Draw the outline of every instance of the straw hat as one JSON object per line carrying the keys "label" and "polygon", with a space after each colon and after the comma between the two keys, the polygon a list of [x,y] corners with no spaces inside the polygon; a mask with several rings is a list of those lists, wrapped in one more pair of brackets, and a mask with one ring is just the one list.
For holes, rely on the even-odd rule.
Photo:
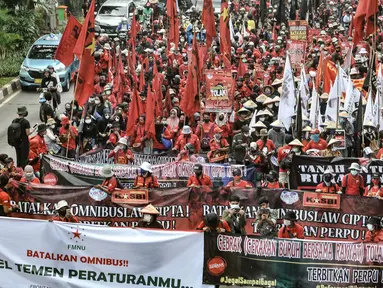
{"label": "straw hat", "polygon": [[272,123],[271,124],[272,127],[283,128],[284,126],[278,121],[280,120],[277,120]]}
{"label": "straw hat", "polygon": [[294,139],[294,140],[287,144],[290,146],[295,146],[304,147],[304,146],[298,139]]}
{"label": "straw hat", "polygon": [[109,178],[113,176],[114,174],[112,170],[111,166],[107,165],[105,165],[100,172],[100,175],[105,178]]}
{"label": "straw hat", "polygon": [[141,215],[142,214],[159,215],[160,214],[158,210],[151,204],[148,205],[142,209],[140,211]]}
{"label": "straw hat", "polygon": [[248,109],[253,109],[257,108],[257,104],[252,101],[253,100],[249,100],[247,101],[243,104],[243,108],[244,107]]}
{"label": "straw hat", "polygon": [[266,128],[268,127],[264,124],[263,123],[262,121],[257,121],[259,122],[255,123],[253,127],[258,128]]}
{"label": "straw hat", "polygon": [[312,130],[313,129],[309,126],[307,126],[303,128],[302,132],[311,132]]}
{"label": "straw hat", "polygon": [[346,118],[349,117],[348,113],[345,111],[343,111],[339,113],[339,116],[342,117]]}
{"label": "straw hat", "polygon": [[283,83],[283,79],[278,79],[278,78],[274,80],[271,85],[274,86],[279,85]]}
{"label": "straw hat", "polygon": [[360,165],[358,163],[354,162],[355,163],[352,163],[349,169],[350,170],[354,170],[361,171]]}
{"label": "straw hat", "polygon": [[264,103],[264,102],[268,97],[264,94],[259,95],[256,99],[256,102],[263,103]]}
{"label": "straw hat", "polygon": [[330,140],[328,144],[328,146],[335,144],[333,143],[338,143],[342,142],[342,141],[338,139],[334,139],[334,138]]}
{"label": "straw hat", "polygon": [[324,93],[320,96],[318,97],[321,99],[328,99],[329,98],[329,94],[328,93]]}
{"label": "straw hat", "polygon": [[237,114],[240,113],[244,112],[245,113],[249,113],[250,111],[244,107],[243,107],[236,112]]}
{"label": "straw hat", "polygon": [[267,111],[263,110],[259,110],[256,115],[257,117],[265,115],[269,115],[269,113]]}
{"label": "straw hat", "polygon": [[268,97],[263,103],[264,105],[271,104],[277,102],[281,101],[280,100],[280,96],[279,98],[278,96],[273,98]]}
{"label": "straw hat", "polygon": [[368,127],[374,127],[375,128],[376,127],[371,121],[367,121],[369,122],[363,124],[363,126]]}

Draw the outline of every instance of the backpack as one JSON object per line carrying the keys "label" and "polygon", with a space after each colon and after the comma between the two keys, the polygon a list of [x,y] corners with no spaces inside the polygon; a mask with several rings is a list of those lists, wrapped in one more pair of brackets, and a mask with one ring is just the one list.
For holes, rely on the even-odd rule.
{"label": "backpack", "polygon": [[214,125],[211,125],[211,126],[208,133],[205,133],[204,131],[204,135],[201,142],[201,149],[205,151],[211,150],[210,149],[210,143],[211,139],[209,135],[214,127]]}
{"label": "backpack", "polygon": [[11,146],[16,147],[20,145],[22,138],[22,136],[21,121],[18,120],[20,119],[17,119],[13,120],[11,125],[9,126],[7,131],[8,139],[8,144]]}

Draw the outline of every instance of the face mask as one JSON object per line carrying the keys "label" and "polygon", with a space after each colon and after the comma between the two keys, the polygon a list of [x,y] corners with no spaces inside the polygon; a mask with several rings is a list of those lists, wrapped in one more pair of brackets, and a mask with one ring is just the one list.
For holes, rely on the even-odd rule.
{"label": "face mask", "polygon": [[300,152],[300,148],[296,147],[292,148],[292,151],[295,153],[299,153]]}
{"label": "face mask", "polygon": [[105,119],[107,119],[107,121],[110,117],[110,115],[105,115]]}
{"label": "face mask", "polygon": [[94,103],[95,101],[95,99],[93,98],[89,98],[89,103]]}
{"label": "face mask", "polygon": [[219,116],[219,120],[222,121],[224,120],[224,116]]}
{"label": "face mask", "polygon": [[326,183],[327,181],[327,183],[331,181],[332,177],[332,175],[324,175],[324,178],[323,178]]}
{"label": "face mask", "polygon": [[379,179],[372,179],[373,186],[374,185],[378,185],[379,183]]}
{"label": "face mask", "polygon": [[207,119],[202,120],[206,123],[207,123],[211,120]]}
{"label": "face mask", "polygon": [[50,125],[50,128],[53,129],[55,128],[55,125]]}
{"label": "face mask", "polygon": [[358,174],[358,171],[354,170],[351,170],[350,174],[351,173],[354,177],[355,176]]}
{"label": "face mask", "polygon": [[104,93],[107,95],[111,95],[112,91],[111,93],[111,90],[108,90]]}
{"label": "face mask", "polygon": [[86,124],[90,124],[92,122],[91,119],[86,119],[85,122]]}
{"label": "face mask", "polygon": [[95,100],[95,104],[97,105],[100,104],[100,100]]}
{"label": "face mask", "polygon": [[144,214],[143,217],[143,221],[149,223],[152,221],[152,215],[148,214]]}
{"label": "face mask", "polygon": [[263,122],[264,120],[265,122],[265,117],[260,117],[259,120]]}
{"label": "face mask", "polygon": [[375,228],[373,224],[367,224],[367,227],[369,231],[374,231],[375,229],[373,228]]}
{"label": "face mask", "polygon": [[339,119],[340,123],[344,123],[345,121],[345,119],[343,118],[341,118]]}
{"label": "face mask", "polygon": [[215,139],[220,140],[221,139],[221,135],[219,134],[215,134],[214,137]]}
{"label": "face mask", "polygon": [[244,134],[245,137],[249,137],[249,133],[247,132],[245,133]]}
{"label": "face mask", "polygon": [[277,107],[279,107],[279,102],[275,102],[274,106],[275,105]]}
{"label": "face mask", "polygon": [[64,217],[66,214],[66,210],[59,210],[58,212],[59,216]]}
{"label": "face mask", "polygon": [[238,209],[239,211],[240,207],[238,204],[232,205],[230,204],[230,208],[233,209],[237,210]]}
{"label": "face mask", "polygon": [[162,125],[166,126],[167,125],[167,121],[163,121],[162,123],[161,121]]}
{"label": "face mask", "polygon": [[65,125],[64,126],[65,129],[69,129],[69,124],[67,124]]}
{"label": "face mask", "polygon": [[319,135],[317,134],[313,135],[311,135],[311,140],[313,140],[315,142],[319,142]]}
{"label": "face mask", "polygon": [[267,108],[272,109],[273,108],[273,104],[269,104],[268,103]]}
{"label": "face mask", "polygon": [[34,174],[32,173],[28,173],[24,174],[26,179],[28,180],[32,180],[34,178]]}
{"label": "face mask", "polygon": [[70,111],[71,109],[71,107],[65,107],[66,111]]}
{"label": "face mask", "polygon": [[291,225],[291,221],[289,220],[285,220],[287,219],[283,220],[283,224],[286,226],[290,226]]}

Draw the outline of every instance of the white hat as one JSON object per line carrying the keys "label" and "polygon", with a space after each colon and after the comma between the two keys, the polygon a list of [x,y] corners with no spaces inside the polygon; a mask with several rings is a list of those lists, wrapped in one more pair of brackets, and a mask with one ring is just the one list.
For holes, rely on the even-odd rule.
{"label": "white hat", "polygon": [[191,134],[191,130],[190,126],[186,125],[183,127],[182,134]]}
{"label": "white hat", "polygon": [[368,123],[363,123],[363,126],[370,127],[375,127],[373,128],[377,127],[370,121],[366,122]]}
{"label": "white hat", "polygon": [[359,54],[368,54],[367,50],[363,47],[362,47],[359,52]]}
{"label": "white hat", "polygon": [[258,116],[267,115],[271,115],[267,112],[269,111],[263,110],[259,110],[256,115],[258,118]]}
{"label": "white hat", "polygon": [[153,172],[152,167],[152,165],[151,164],[147,162],[143,162],[140,167],[141,169],[147,171],[151,173]]}
{"label": "white hat", "polygon": [[105,43],[103,48],[109,50],[111,50],[111,47],[109,43]]}
{"label": "white hat", "polygon": [[100,174],[102,177],[109,178],[113,176],[114,174],[110,165],[105,165],[100,172]]}
{"label": "white hat", "polygon": [[249,113],[250,111],[244,107],[243,107],[236,112],[237,114],[243,112]]}
{"label": "white hat", "polygon": [[310,78],[311,77],[313,78],[316,77],[316,73],[317,75],[316,71],[311,71],[313,70],[309,71]]}
{"label": "white hat", "polygon": [[249,109],[253,109],[257,108],[257,104],[252,101],[253,100],[250,100],[246,101],[243,105],[244,108]]}
{"label": "white hat", "polygon": [[271,124],[272,127],[283,128],[284,126],[278,121],[280,120],[277,120],[272,123]]}
{"label": "white hat", "polygon": [[127,143],[127,139],[125,137],[121,137],[118,142],[120,144],[127,145],[125,146],[129,145]]}
{"label": "white hat", "polygon": [[350,170],[354,170],[361,171],[360,165],[358,163],[354,162],[355,163],[352,163],[349,169]]}
{"label": "white hat", "polygon": [[258,122],[254,124],[255,125],[251,127],[260,128],[267,128],[267,127],[262,121],[258,121]]}
{"label": "white hat", "polygon": [[350,74],[351,75],[355,75],[359,74],[359,73],[356,67],[355,67],[351,69]]}
{"label": "white hat", "polygon": [[273,86],[282,84],[283,83],[283,79],[280,79],[276,78],[272,83],[271,85]]}
{"label": "white hat", "polygon": [[57,205],[56,211],[60,210],[60,209],[65,207],[70,208],[70,207],[67,202],[66,200],[62,200],[58,202]]}
{"label": "white hat", "polygon": [[312,130],[313,129],[309,126],[307,126],[303,128],[302,132],[311,132]]}
{"label": "white hat", "polygon": [[333,139],[330,140],[328,144],[328,146],[329,146],[335,143],[340,143],[341,141],[341,140],[333,138]]}
{"label": "white hat", "polygon": [[165,29],[161,29],[156,33],[162,33],[160,34],[165,33],[166,33],[166,30]]}
{"label": "white hat", "polygon": [[287,144],[290,146],[295,146],[304,147],[304,146],[298,139],[294,139],[294,140]]}

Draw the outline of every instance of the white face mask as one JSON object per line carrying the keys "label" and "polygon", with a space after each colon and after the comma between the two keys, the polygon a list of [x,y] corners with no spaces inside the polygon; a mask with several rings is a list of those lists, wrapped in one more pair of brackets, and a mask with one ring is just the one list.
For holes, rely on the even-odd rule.
{"label": "white face mask", "polygon": [[374,231],[374,227],[375,228],[373,224],[367,224],[367,227],[369,231]]}
{"label": "white face mask", "polygon": [[55,125],[50,125],[50,128],[53,129],[55,128]]}
{"label": "white face mask", "polygon": [[293,150],[292,151],[296,153],[300,152],[300,148],[296,147],[295,147],[291,149]]}
{"label": "white face mask", "polygon": [[263,122],[264,120],[265,122],[265,117],[260,117],[259,120]]}
{"label": "white face mask", "polygon": [[89,119],[85,120],[86,125],[87,124],[90,124],[92,122],[91,119]]}
{"label": "white face mask", "polygon": [[269,104],[268,103],[267,108],[271,108],[269,109],[273,108],[273,104]]}
{"label": "white face mask", "polygon": [[354,170],[351,170],[350,174],[351,173],[354,177],[355,176],[358,174],[358,171]]}
{"label": "white face mask", "polygon": [[275,102],[274,106],[275,105],[277,108],[279,106],[279,102]]}
{"label": "white face mask", "polygon": [[230,205],[230,208],[233,209],[238,209],[239,211],[240,207],[237,203],[236,205]]}
{"label": "white face mask", "polygon": [[95,100],[95,104],[97,105],[100,104],[100,100]]}
{"label": "white face mask", "polygon": [[286,226],[290,226],[291,225],[291,221],[290,220],[286,220],[286,218],[283,222],[284,225]]}
{"label": "white face mask", "polygon": [[149,223],[150,223],[152,219],[152,215],[148,214],[144,214],[143,217],[143,221]]}

